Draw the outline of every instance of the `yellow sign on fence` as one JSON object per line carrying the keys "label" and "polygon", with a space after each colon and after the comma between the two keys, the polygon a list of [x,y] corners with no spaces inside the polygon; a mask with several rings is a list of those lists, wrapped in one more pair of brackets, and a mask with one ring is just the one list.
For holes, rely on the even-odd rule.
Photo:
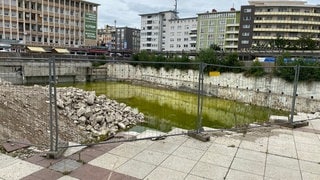
{"label": "yellow sign on fence", "polygon": [[209,71],[209,76],[220,76],[220,72],[218,71],[211,71],[210,73]]}

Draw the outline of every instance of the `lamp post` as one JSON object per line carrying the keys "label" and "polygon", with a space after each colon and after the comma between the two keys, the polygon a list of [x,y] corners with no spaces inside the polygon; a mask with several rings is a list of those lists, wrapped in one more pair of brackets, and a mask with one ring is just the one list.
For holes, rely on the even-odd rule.
{"label": "lamp post", "polygon": [[116,25],[117,21],[115,20],[114,19],[115,29],[115,56],[117,52],[117,32]]}

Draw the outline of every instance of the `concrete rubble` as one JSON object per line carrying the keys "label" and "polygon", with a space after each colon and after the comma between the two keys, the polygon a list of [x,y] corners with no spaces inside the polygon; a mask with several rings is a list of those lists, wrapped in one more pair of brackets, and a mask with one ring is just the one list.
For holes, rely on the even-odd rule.
{"label": "concrete rubble", "polygon": [[105,95],[96,96],[95,91],[86,91],[79,89],[71,87],[66,87],[64,88],[58,88],[57,105],[61,113],[66,116],[76,124],[77,124],[79,128],[85,131],[93,137],[97,138],[98,137],[107,135],[108,136],[114,135],[120,130],[126,129],[140,122],[144,122],[144,114],[138,112],[138,110],[130,107],[123,103],[118,103],[117,101],[108,99]]}

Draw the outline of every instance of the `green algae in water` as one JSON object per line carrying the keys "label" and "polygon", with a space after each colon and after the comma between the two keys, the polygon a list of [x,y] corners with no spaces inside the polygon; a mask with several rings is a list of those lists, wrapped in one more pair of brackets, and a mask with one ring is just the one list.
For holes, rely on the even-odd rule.
{"label": "green algae in water", "polygon": [[[74,84],[75,87],[90,91],[96,91],[96,95],[104,94],[109,98],[122,102],[134,108],[145,114],[146,122],[141,125],[163,131],[170,131],[172,127],[177,127],[187,129],[196,129],[198,102],[198,96],[195,94],[157,88],[153,88],[125,83],[113,82],[94,82],[96,83]],[[202,120],[204,126],[215,128],[228,128],[254,122],[264,122],[268,120],[270,115],[288,115],[288,112],[285,112],[268,108],[255,106],[237,102],[210,97],[204,97],[203,101]]]}

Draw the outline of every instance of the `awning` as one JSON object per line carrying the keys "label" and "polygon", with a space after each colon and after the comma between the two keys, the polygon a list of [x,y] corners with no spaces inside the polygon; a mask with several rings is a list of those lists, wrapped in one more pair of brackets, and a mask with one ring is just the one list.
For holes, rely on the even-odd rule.
{"label": "awning", "polygon": [[54,50],[58,53],[62,53],[69,54],[70,53],[69,50],[61,48],[54,48]]}
{"label": "awning", "polygon": [[40,47],[33,47],[27,46],[27,49],[33,52],[46,52],[46,50],[44,48]]}

